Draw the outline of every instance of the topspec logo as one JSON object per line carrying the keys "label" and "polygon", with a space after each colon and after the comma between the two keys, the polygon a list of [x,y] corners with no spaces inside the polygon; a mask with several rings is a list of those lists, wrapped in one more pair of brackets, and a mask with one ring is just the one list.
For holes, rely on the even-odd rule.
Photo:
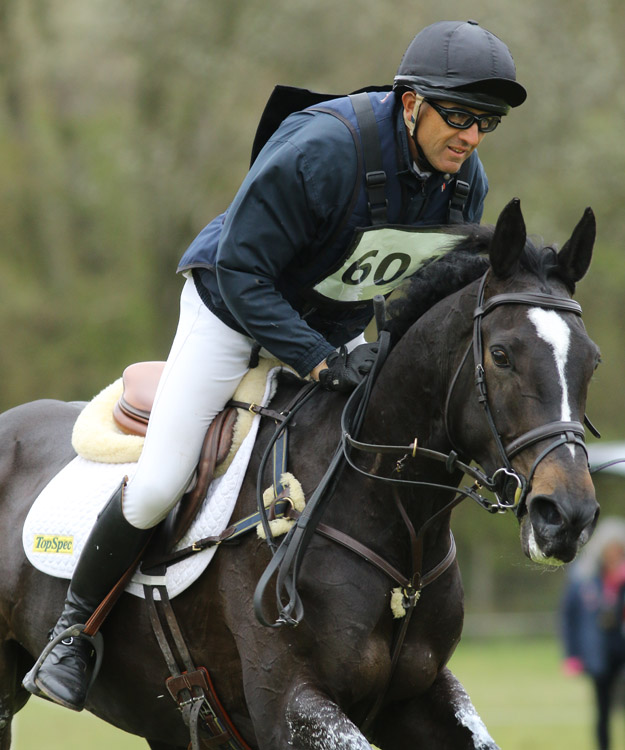
{"label": "topspec logo", "polygon": [[48,553],[73,554],[73,536],[65,536],[45,534],[36,534],[34,538],[33,551],[40,553]]}

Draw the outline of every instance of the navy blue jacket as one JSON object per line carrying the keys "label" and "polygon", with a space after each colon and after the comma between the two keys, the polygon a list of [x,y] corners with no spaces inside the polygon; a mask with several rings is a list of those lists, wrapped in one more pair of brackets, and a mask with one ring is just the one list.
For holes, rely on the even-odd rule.
{"label": "navy blue jacket", "polygon": [[578,657],[583,663],[585,671],[593,677],[600,677],[608,672],[614,662],[624,663],[625,659],[625,637],[622,620],[623,608],[623,591],[614,603],[606,604],[602,590],[602,580],[598,575],[590,578],[573,578],[566,589],[562,604],[562,634],[566,657]]}
{"label": "navy blue jacket", "polygon": [[[227,325],[248,335],[303,376],[307,374],[336,347],[360,335],[372,317],[371,302],[345,306],[321,306],[308,293],[313,283],[325,277],[350,250],[355,228],[371,226],[364,187],[364,173],[357,148],[358,128],[351,102],[346,96],[288,116],[258,155],[229,209],[206,226],[183,255],[177,271],[193,269],[198,291],[209,308]],[[445,224],[454,178],[438,173],[422,178],[413,167],[400,105],[391,92],[369,94],[375,112],[387,178],[389,224],[416,226]],[[476,153],[471,155],[466,179],[471,187],[464,214],[468,223],[479,223],[488,186],[486,175]]]}

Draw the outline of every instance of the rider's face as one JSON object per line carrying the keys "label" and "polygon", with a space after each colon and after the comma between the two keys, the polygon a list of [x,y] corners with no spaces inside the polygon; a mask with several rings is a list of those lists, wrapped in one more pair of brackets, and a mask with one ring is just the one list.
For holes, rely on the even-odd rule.
{"label": "rider's face", "polygon": [[[418,111],[416,126],[416,134],[418,142],[429,164],[437,170],[444,173],[455,174],[483,139],[485,133],[479,131],[476,123],[464,130],[452,127],[446,123],[436,110],[431,107],[427,102],[423,101]],[[404,113],[409,132],[412,128],[410,118],[414,113],[416,98],[412,92],[408,92],[404,99]],[[411,138],[409,139],[412,155],[417,161],[417,151]],[[482,115],[483,111],[463,105],[463,109]],[[446,107],[454,107],[453,102],[440,101],[439,104]]]}

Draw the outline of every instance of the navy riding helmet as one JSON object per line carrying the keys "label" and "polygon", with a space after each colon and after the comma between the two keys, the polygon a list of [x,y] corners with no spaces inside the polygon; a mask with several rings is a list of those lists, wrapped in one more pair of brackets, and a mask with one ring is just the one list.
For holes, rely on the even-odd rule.
{"label": "navy riding helmet", "polygon": [[428,26],[417,34],[405,52],[394,80],[394,89],[410,88],[425,98],[442,99],[467,105],[500,115],[506,115],[509,108],[518,106],[525,101],[527,94],[525,88],[516,81],[516,68],[508,47],[496,36],[482,27],[474,20],[464,22],[452,21],[441,21]]}

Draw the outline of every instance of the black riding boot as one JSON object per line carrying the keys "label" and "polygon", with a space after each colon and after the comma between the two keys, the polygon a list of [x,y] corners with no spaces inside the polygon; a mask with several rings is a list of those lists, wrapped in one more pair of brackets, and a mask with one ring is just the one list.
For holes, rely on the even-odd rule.
{"label": "black riding boot", "polygon": [[[112,496],[99,515],[82,551],[69,586],[63,611],[52,632],[51,641],[71,626],[86,623],[94,611],[139,555],[153,530],[141,530],[128,523],[122,514],[122,500],[125,480]],[[91,638],[71,636],[60,641],[50,652],[40,665],[36,665],[24,679],[24,686],[32,693],[42,695],[68,708],[79,711],[83,709],[89,687],[94,676],[95,652]]]}

